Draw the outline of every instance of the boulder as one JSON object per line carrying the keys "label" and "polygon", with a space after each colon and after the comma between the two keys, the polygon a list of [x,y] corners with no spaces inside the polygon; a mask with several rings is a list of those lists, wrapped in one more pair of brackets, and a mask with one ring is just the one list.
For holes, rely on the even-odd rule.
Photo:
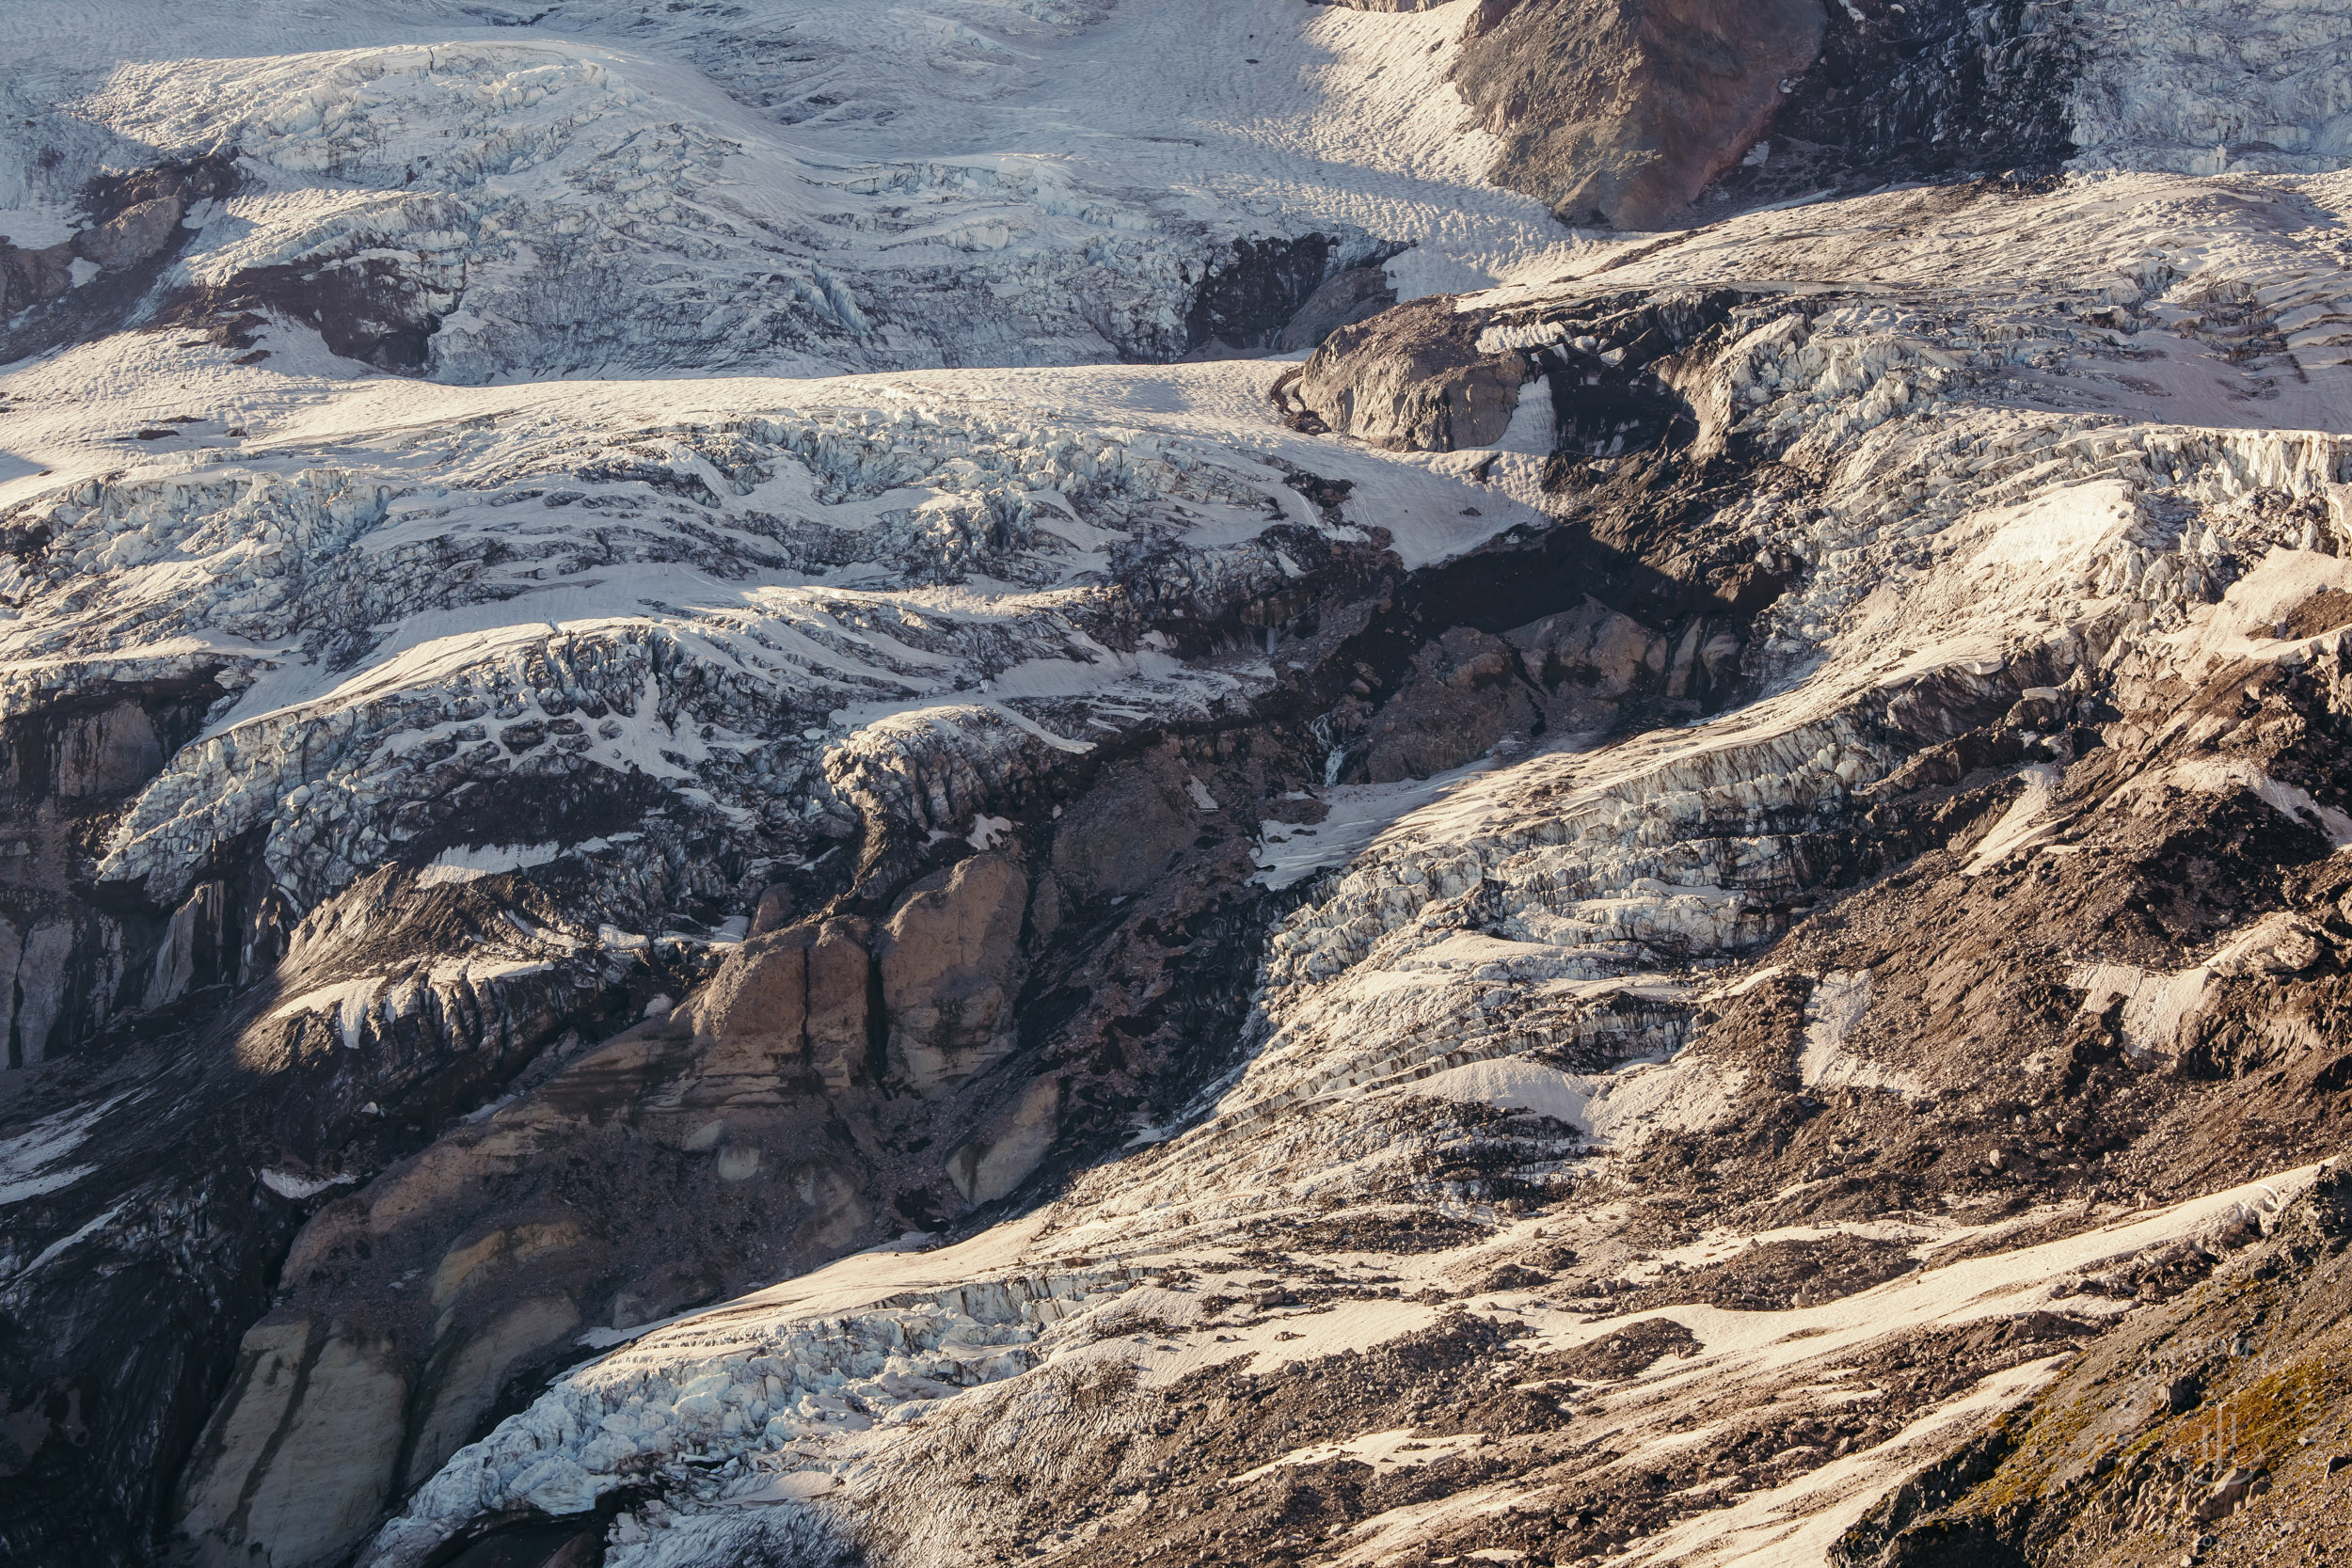
{"label": "boulder", "polygon": [[1504,640],[1517,650],[1528,678],[1549,694],[1583,693],[1608,700],[1623,696],[1642,681],[1663,673],[1667,655],[1665,640],[1653,630],[1587,596],[1581,605],[1504,633]]}
{"label": "boulder", "polygon": [[0,242],[0,318],[64,295],[72,286],[72,266],[74,257],[71,242],[31,250]]}

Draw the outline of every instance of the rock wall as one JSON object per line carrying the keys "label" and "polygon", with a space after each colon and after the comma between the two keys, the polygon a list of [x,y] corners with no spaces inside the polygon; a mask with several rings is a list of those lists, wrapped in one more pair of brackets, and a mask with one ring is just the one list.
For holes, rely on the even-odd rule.
{"label": "rock wall", "polygon": [[889,1076],[919,1095],[956,1084],[996,1065],[1016,1039],[1010,1002],[1019,990],[1019,937],[1029,896],[1027,879],[1016,864],[1001,857],[981,853],[913,885],[883,925],[877,962],[888,1022]]}
{"label": "rock wall", "polygon": [[90,1041],[120,1014],[172,1006],[192,991],[249,977],[275,958],[278,940],[267,897],[224,856],[222,875],[196,883],[175,906],[145,908],[105,895],[96,883],[93,849],[122,803],[160,774],[168,755],[195,733],[222,691],[207,673],[122,686],[19,711],[0,734],[8,807],[0,828],[0,966],[9,1021],[8,1066],[36,1065]]}
{"label": "rock wall", "polygon": [[1808,69],[1796,75],[1766,138],[1723,173],[1708,205],[1781,199],[1903,179],[1938,180],[2002,173],[2045,178],[2076,155],[2078,108],[2093,61],[2131,55],[2110,30],[2079,13],[2009,0],[1921,0],[1920,4],[1832,7],[1820,55]]}
{"label": "rock wall", "polygon": [[0,234],[0,364],[101,335],[123,325],[193,235],[183,223],[191,212],[230,195],[241,183],[232,157],[215,151],[126,171],[103,173],[90,180],[80,194],[84,221],[67,239],[47,246],[25,249]]}

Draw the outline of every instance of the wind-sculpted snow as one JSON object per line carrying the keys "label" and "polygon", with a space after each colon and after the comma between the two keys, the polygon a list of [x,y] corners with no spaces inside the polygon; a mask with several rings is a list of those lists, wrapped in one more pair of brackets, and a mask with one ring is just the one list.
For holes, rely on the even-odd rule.
{"label": "wind-sculpted snow", "polygon": [[[907,389],[878,407],[755,413],[582,439],[551,409],[522,408],[323,451],[292,443],[254,454],[219,451],[42,493],[8,510],[7,526],[36,545],[0,571],[16,620],[8,653],[26,699],[95,689],[157,670],[207,666],[240,696],[131,806],[100,870],[167,896],[215,845],[265,825],[273,874],[306,905],[444,820],[470,785],[594,768],[662,780],[711,816],[798,842],[849,833],[867,771],[892,771],[927,724],[973,735],[976,748],[1088,750],[1087,726],[1198,710],[1264,684],[1264,664],[1189,670],[1168,656],[1153,605],[1188,581],[1206,619],[1295,577],[1279,529],[1361,544],[1361,531],[1327,523],[1261,454],[1129,427],[1089,428]],[[914,831],[966,825],[978,797],[911,800]]]}

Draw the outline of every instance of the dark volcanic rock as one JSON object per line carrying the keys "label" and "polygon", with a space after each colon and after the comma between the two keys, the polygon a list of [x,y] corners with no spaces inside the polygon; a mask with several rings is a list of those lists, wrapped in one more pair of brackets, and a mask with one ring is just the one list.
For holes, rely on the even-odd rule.
{"label": "dark volcanic rock", "polygon": [[216,284],[191,291],[169,301],[163,314],[167,324],[213,331],[227,346],[250,347],[253,328],[272,313],[315,328],[331,352],[389,371],[416,374],[431,363],[431,341],[456,296],[414,277],[392,261],[373,256],[344,256],[240,269]]}
{"label": "dark volcanic rock", "polygon": [[2074,153],[2065,99],[2079,54],[2065,9],[2020,0],[1925,0],[1858,8],[1801,0],[1734,6],[1714,0],[1492,0],[1472,18],[1455,82],[1504,150],[1492,172],[1498,182],[1546,199],[1564,221],[1631,229],[1677,227],[1756,202],[1909,179],[1942,180],[2003,171],[2050,172]]}
{"label": "dark volcanic rock", "polygon": [[1940,180],[1999,172],[2049,173],[2075,153],[2065,95],[2074,80],[2078,55],[2066,10],[2024,0],[1912,0],[1904,6],[1874,5],[1855,13],[1833,5],[1818,60],[1793,81],[1761,159],[1734,165],[1719,181],[1715,195],[1735,205],[1909,179]]}
{"label": "dark volcanic rock", "polygon": [[1667,1356],[1689,1356],[1701,1349],[1701,1343],[1687,1327],[1670,1319],[1657,1318],[1633,1323],[1572,1350],[1534,1364],[1530,1370],[1543,1376],[1573,1378],[1587,1381],[1616,1381],[1635,1376]]}
{"label": "dark volcanic rock", "polygon": [[[926,512],[981,542],[920,580],[952,589],[895,618],[863,525],[804,558],[745,553],[735,576],[791,572],[846,645],[922,667],[865,672],[837,700],[905,725],[829,720],[834,699],[648,710],[639,732],[684,779],[771,781],[726,798],[628,769],[562,771],[617,712],[536,673],[512,704],[420,721],[386,835],[338,872],[263,851],[267,811],[186,865],[102,884],[93,869],[127,802],[228,712],[218,670],[26,698],[7,720],[0,942],[10,1138],[60,1151],[0,1219],[0,1545],[14,1560],[140,1561],[165,1538],[213,1561],[333,1568],[415,1487],[593,1345],[896,1237],[917,1249],[1045,1206],[1057,1365],[886,1429],[894,1497],[943,1498],[961,1550],[1093,1563],[1307,1563],[1366,1521],[1420,1518],[1422,1555],[1581,1562],[1905,1433],[1995,1372],[2064,1357],[2125,1307],[2174,1334],[2164,1378],[1970,1449],[1862,1545],[1928,1562],[1931,1525],[1992,1560],[2086,1561],[2088,1475],[2127,1474],[2117,1529],[2215,1524],[2311,1457],[2273,1441],[2224,1471],[2188,1457],[2223,1408],[2272,1433],[2280,1375],[2341,1346],[2342,1184],[2287,1219],[2249,1212],[2102,1259],[1987,1320],[1945,1318],[1936,1271],[2058,1241],[2341,1146],[2352,1123],[2352,873],[2337,851],[2352,764],[2352,601],[2341,586],[2264,609],[2309,648],[2181,663],[2247,532],[2148,482],[2127,560],[2144,585],[2196,571],[2196,590],[1799,689],[1827,642],[1892,636],[1826,593],[1932,575],[1933,555],[1839,556],[1907,539],[1929,491],[2020,503],[2082,432],[1973,456],[1981,430],[2031,421],[1961,404],[1959,316],[1836,340],[1846,285],[1572,289],[1504,306],[1389,301],[1385,276],[1313,237],[1242,244],[1180,304],[1194,353],[1322,345],[1276,394],[1292,424],[1418,454],[1310,473],[1311,446],[1255,430],[1242,467],[1074,439],[1028,489]],[[1481,8],[1474,87],[1526,134],[1511,154],[1581,200],[1675,212],[1787,97],[1769,62],[1820,48],[1868,107],[1804,121],[1851,166],[1962,167],[2055,56],[2002,43],[2022,12],[1921,6],[1917,30],[1820,21],[1817,5],[1528,4]],[[387,371],[425,369],[449,294],[384,258],[353,253],[236,276],[160,317],[241,341],[275,314]],[[566,475],[600,493],[510,489],[542,541],[617,527],[619,486],[661,499],[661,531],[767,525],[738,503],[776,480],[656,431]],[[0,255],[28,321],[85,289],[151,289],[195,183],[111,187],[68,251]],[[1149,463],[1175,477],[1033,581],[1069,641],[1030,641],[976,605],[1007,537],[1078,518],[1083,478],[1143,496]],[[593,1561],[604,1519],[528,1515],[509,1496],[430,1547],[429,1567]],[[1724,1313],[1801,1313],[1878,1289],[1914,1313],[1887,1331],[1821,1311],[1782,1342],[1849,1332],[1830,1361],[1695,1386],[1765,1337],[1717,1332]],[[729,1455],[717,1436],[646,1455],[603,1507],[682,1503],[813,1449]],[[2175,432],[2111,467],[2259,494],[2278,454]],[[807,474],[814,506],[892,495],[926,470],[865,423]],[[1100,656],[1201,692],[1160,710],[1034,695]],[[1338,810],[1480,760],[1518,757],[1556,741],[1391,832]],[[2324,492],[2260,496],[2311,581],[2351,546]],[[57,510],[5,537],[62,579],[100,555]],[[1696,1085],[1609,1126],[1588,1080],[1637,1063],[1617,1084]],[[1384,834],[1269,879],[1267,850],[1323,830]],[[1400,967],[1341,1006],[1299,1001],[1386,944]],[[1462,532],[1411,571],[1391,546],[1425,505]],[[1677,1445],[1614,1420],[1652,1397],[1690,1399]],[[1447,458],[1549,408],[1531,452]],[[808,1510],[770,1557],[815,1563],[835,1549]],[[1985,316],[1986,375],[2013,372],[2016,319]],[[352,810],[304,786],[306,845]],[[317,646],[330,668],[375,625],[358,613]],[[1540,501],[1484,545],[1457,521]],[[1152,1354],[1262,1338],[1141,1378]],[[2271,1335],[2261,1377],[2213,1347]],[[1598,119],[1535,125],[1573,86]],[[1992,16],[1976,78],[1949,52]],[[1772,699],[1721,727],[1693,722],[1759,690]],[[1397,1310],[1352,1347],[1345,1308]],[[1638,40],[1605,65],[1559,40]],[[694,679],[757,689],[756,657]],[[2291,1432],[2334,1449],[2343,1428],[2297,1415]],[[814,685],[810,633],[778,682]],[[869,572],[834,598],[812,563]],[[1740,192],[1808,166],[1776,152]],[[1914,56],[1960,85],[1905,87]],[[450,577],[436,540],[410,582]]]}
{"label": "dark volcanic rock", "polygon": [[1396,303],[1395,292],[1381,265],[1365,265],[1334,273],[1296,309],[1271,345],[1279,353],[1318,347],[1335,331],[1378,313]]}
{"label": "dark volcanic rock", "polygon": [[[1614,458],[1695,438],[1700,429],[1698,415],[1676,385],[1679,356],[1713,340],[1743,303],[1734,292],[1714,290],[1663,293],[1601,293],[1536,306],[1462,309],[1451,295],[1417,300],[1333,332],[1297,373],[1279,384],[1274,396],[1294,422],[1332,430],[1391,449],[1442,451],[1493,445],[1508,429],[1524,385],[1540,377],[1547,383],[1553,415],[1552,446],[1562,466],[1580,457]],[[1525,349],[1501,346],[1510,340],[1531,343]]]}
{"label": "dark volcanic rock", "polygon": [[1318,337],[1353,314],[1367,293],[1360,279],[1327,296],[1325,293],[1337,243],[1315,232],[1297,239],[1235,240],[1231,246],[1231,259],[1212,267],[1196,290],[1186,312],[1184,353],[1187,357],[1212,358],[1261,353],[1276,346],[1295,319],[1308,318],[1301,331],[1315,331],[1313,321],[1323,321]]}

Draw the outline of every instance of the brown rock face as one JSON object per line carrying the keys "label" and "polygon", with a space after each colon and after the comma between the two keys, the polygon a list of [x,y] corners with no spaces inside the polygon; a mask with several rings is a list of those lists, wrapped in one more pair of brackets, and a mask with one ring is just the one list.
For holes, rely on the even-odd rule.
{"label": "brown rock face", "polygon": [[1388,449],[1438,451],[1490,445],[1502,436],[1518,404],[1519,387],[1531,375],[1520,354],[1483,355],[1476,346],[1481,317],[1458,314],[1448,295],[1411,302],[1333,332],[1307,365],[1295,389],[1300,400],[1332,429]]}
{"label": "brown rock face", "polygon": [[134,204],[110,220],[76,234],[72,245],[77,254],[108,271],[120,270],[155,255],[168,244],[186,209],[183,201],[176,192]]}
{"label": "brown rock face", "polygon": [[968,1203],[987,1203],[1008,1195],[1037,1166],[1050,1148],[1056,1132],[1062,1087],[1058,1079],[1043,1076],[1027,1086],[1019,1099],[1000,1110],[972,1140],[950,1155],[946,1167],[949,1180]]}
{"label": "brown rock face", "polygon": [[[398,1492],[420,1483],[477,1431],[497,1402],[573,1354],[583,1323],[632,1327],[754,1279],[794,1273],[867,1238],[874,1206],[803,1065],[808,972],[835,973],[834,930],[804,927],[744,944],[689,1004],[562,1061],[536,1087],[390,1170],[380,1182],[322,1209],[296,1238],[282,1271],[291,1300],[246,1332],[234,1376],[179,1481],[179,1523],[199,1563],[247,1563],[260,1544],[279,1568],[315,1568],[343,1560]],[[740,1236],[756,1236],[770,1256],[746,1269],[723,1257]]]}
{"label": "brown rock face", "polygon": [[871,965],[866,945],[870,932],[864,921],[829,920],[817,934],[808,955],[805,1031],[809,1062],[830,1090],[845,1089],[866,1074],[871,1034],[869,994]]}
{"label": "brown rock face", "polygon": [[1426,777],[1464,764],[1510,736],[1605,729],[1616,720],[1620,703],[1641,687],[1661,685],[1669,662],[1666,639],[1589,598],[1583,605],[1495,637],[1466,627],[1452,627],[1416,655],[1409,676],[1374,721],[1372,738],[1361,758],[1344,776],[1379,784]]}
{"label": "brown rock face", "polygon": [[1486,32],[1467,41],[1456,74],[1457,86],[1504,150],[1489,174],[1496,182],[1543,198],[1565,221],[1641,230],[1675,226],[1709,180],[1737,162],[1766,127],[1784,98],[1780,84],[1808,69],[1819,54],[1827,19],[1821,0],[1526,0]]}
{"label": "brown rock face", "polygon": [[807,982],[807,955],[811,932],[797,930],[754,939],[733,954],[693,1003],[693,1023],[698,1045],[707,1041],[711,1048],[705,1069],[719,1074],[772,1075],[803,1054]]}
{"label": "brown rock face", "polygon": [[863,920],[838,919],[755,936],[736,951],[687,1006],[698,1047],[707,1051],[705,1074],[739,1073],[754,1079],[771,1079],[806,1062],[831,1090],[846,1089],[866,1074],[869,1037],[869,927]]}
{"label": "brown rock face", "polygon": [[245,1336],[235,1386],[240,1396],[208,1435],[186,1486],[183,1504],[199,1562],[217,1565],[251,1560],[238,1542],[266,1538],[274,1544],[268,1561],[293,1568],[332,1561],[376,1515],[391,1493],[405,1386],[386,1345],[336,1331],[323,1332],[309,1319],[259,1325]]}
{"label": "brown rock face", "polygon": [[1017,990],[1018,942],[1028,890],[1025,876],[1016,863],[1001,855],[980,854],[917,883],[891,915],[882,940],[880,958],[883,996],[890,1020],[888,1049],[891,1074],[920,1093],[962,1081],[999,1056],[1009,1044],[1011,994]]}

